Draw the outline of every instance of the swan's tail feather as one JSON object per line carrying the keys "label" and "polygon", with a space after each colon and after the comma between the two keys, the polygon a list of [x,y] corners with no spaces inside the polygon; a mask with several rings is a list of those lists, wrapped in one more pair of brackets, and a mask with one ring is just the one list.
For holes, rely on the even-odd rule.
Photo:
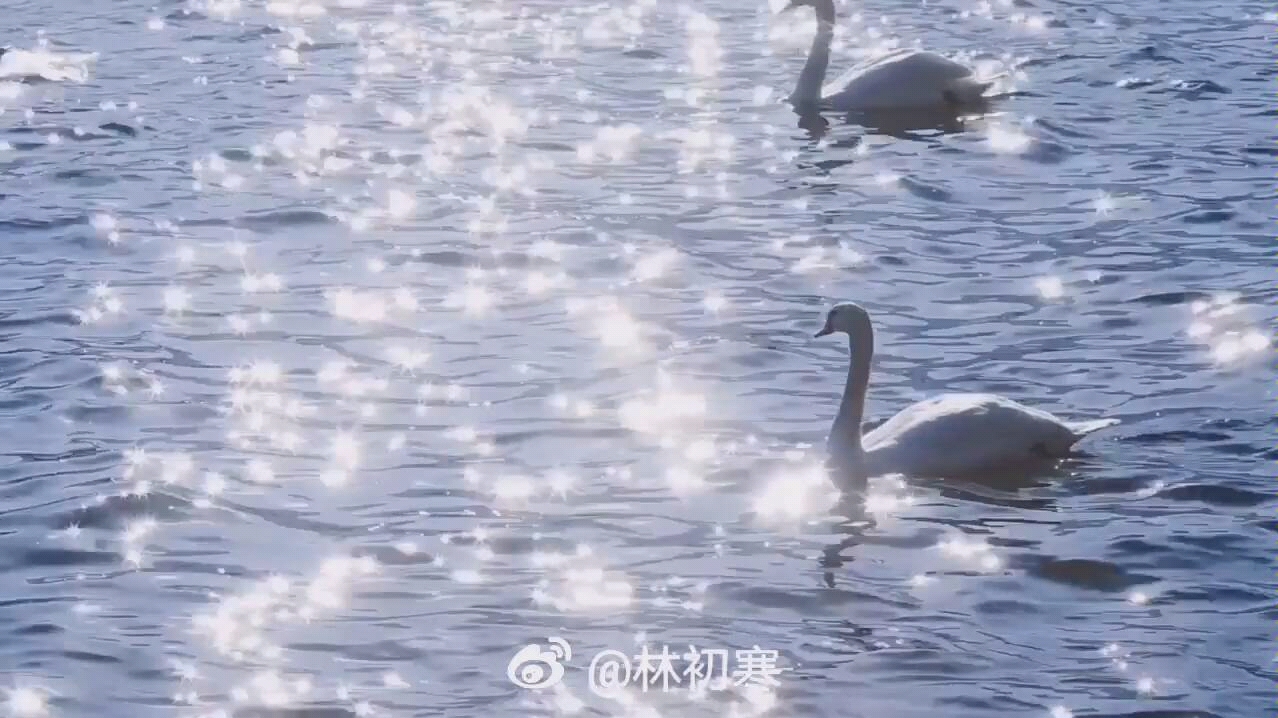
{"label": "swan's tail feather", "polygon": [[1068,427],[1075,436],[1080,439],[1089,434],[1105,428],[1120,424],[1120,420],[1116,418],[1106,418],[1079,422],[1071,422],[1067,424]]}

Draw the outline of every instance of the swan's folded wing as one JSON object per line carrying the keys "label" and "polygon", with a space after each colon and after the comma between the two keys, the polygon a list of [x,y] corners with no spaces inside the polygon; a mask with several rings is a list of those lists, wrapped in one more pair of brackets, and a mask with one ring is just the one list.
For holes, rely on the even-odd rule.
{"label": "swan's folded wing", "polygon": [[1050,414],[995,395],[958,393],[942,395],[924,400],[908,407],[862,438],[867,464],[875,474],[898,473],[915,476],[957,476],[1024,461],[1042,449],[1052,454],[1066,450],[1077,439],[1066,426]]}
{"label": "swan's folded wing", "polygon": [[[971,69],[935,53],[907,50],[903,50],[860,63],[823,88],[823,104],[833,109],[843,111],[849,110],[870,111],[878,109],[906,107],[922,107],[944,104],[946,93],[958,88],[957,83],[972,76]],[[966,97],[965,87],[961,94]]]}

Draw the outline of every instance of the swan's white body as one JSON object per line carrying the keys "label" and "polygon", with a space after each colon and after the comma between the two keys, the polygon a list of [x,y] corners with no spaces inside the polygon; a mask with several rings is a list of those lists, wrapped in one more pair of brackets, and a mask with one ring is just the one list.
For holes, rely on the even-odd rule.
{"label": "swan's white body", "polygon": [[845,112],[926,108],[954,105],[968,106],[978,103],[992,83],[977,81],[970,68],[935,53],[923,51],[899,51],[856,66],[822,89],[820,105],[823,109]]}
{"label": "swan's white body", "polygon": [[865,112],[971,106],[978,103],[992,83],[977,80],[970,68],[932,52],[903,50],[857,65],[831,84],[825,85],[835,18],[834,0],[793,0],[787,9],[806,5],[815,8],[818,20],[818,29],[804,67],[789,100],[796,105],[846,112]]}
{"label": "swan's white body", "polygon": [[1115,418],[1081,422],[1066,422],[1045,411],[1029,407],[999,395],[970,393],[949,393],[926,399],[909,406],[861,438],[867,476],[895,473],[918,477],[953,477],[1007,469],[1068,455],[1073,445],[1088,433],[1119,423]]}
{"label": "swan's white body", "polygon": [[863,490],[868,477],[897,473],[918,478],[957,478],[1020,469],[1070,455],[1073,445],[1091,432],[1120,423],[1111,418],[1069,423],[1043,410],[1032,408],[999,395],[976,393],[947,393],[915,403],[862,437],[861,426],[873,349],[873,328],[867,311],[858,305],[849,303],[832,308],[818,337],[840,331],[849,335],[851,353],[847,386],[827,444],[829,453],[841,480],[851,483],[854,490]]}

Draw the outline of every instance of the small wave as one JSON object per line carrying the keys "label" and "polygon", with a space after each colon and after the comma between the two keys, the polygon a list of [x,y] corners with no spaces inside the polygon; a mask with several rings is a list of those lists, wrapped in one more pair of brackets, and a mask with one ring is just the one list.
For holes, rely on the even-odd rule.
{"label": "small wave", "polygon": [[89,76],[89,68],[97,60],[97,53],[61,53],[51,52],[41,46],[31,50],[11,49],[0,55],[0,78],[32,82],[86,82]]}

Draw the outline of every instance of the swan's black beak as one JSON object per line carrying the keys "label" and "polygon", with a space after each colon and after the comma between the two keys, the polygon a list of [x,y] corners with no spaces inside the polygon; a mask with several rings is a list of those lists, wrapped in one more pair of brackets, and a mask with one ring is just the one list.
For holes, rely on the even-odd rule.
{"label": "swan's black beak", "polygon": [[816,338],[821,338],[834,332],[827,324],[813,336]]}

